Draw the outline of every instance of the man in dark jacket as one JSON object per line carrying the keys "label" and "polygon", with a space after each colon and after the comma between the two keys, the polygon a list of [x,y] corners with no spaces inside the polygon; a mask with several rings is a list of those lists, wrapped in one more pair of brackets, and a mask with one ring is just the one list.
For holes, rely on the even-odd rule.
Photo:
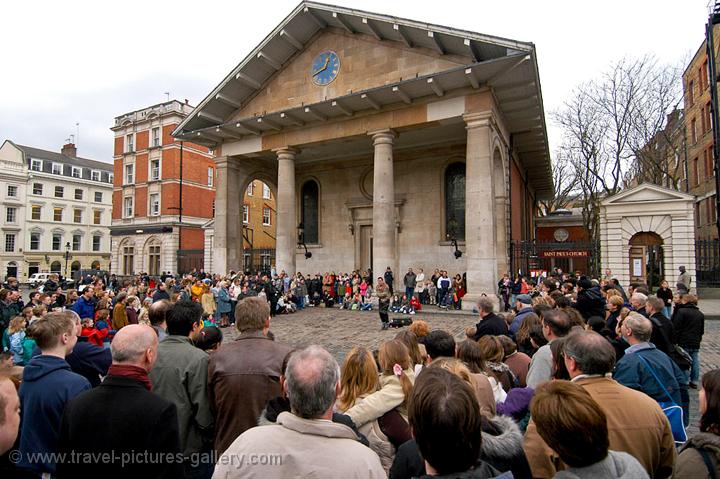
{"label": "man in dark jacket", "polygon": [[271,399],[280,395],[279,379],[284,358],[292,350],[289,346],[270,340],[267,336],[270,326],[270,313],[268,303],[259,297],[248,297],[239,302],[236,308],[236,326],[241,335],[236,340],[222,345],[210,358],[208,372],[208,394],[211,408],[215,414],[216,431],[215,436],[215,448],[219,455],[224,452],[237,437],[248,429],[257,425],[257,420],[266,404]]}
{"label": "man in dark jacket", "polygon": [[602,295],[599,286],[593,286],[592,281],[584,277],[578,281],[578,289],[577,300],[572,306],[577,309],[586,321],[593,316],[605,317],[605,300]]}
{"label": "man in dark jacket", "polygon": [[111,344],[113,363],[104,382],[98,387],[79,396],[68,405],[63,415],[58,446],[59,452],[90,460],[66,461],[58,464],[57,478],[171,478],[184,477],[178,429],[177,411],[174,404],[150,392],[151,386],[148,374],[155,364],[158,345],[157,335],[150,327],[142,325],[128,325],[118,332]]}
{"label": "man in dark jacket", "polygon": [[689,387],[696,389],[698,384],[700,371],[699,354],[700,346],[704,332],[704,323],[705,319],[704,314],[697,308],[697,296],[690,294],[681,294],[678,303],[676,303],[672,319],[677,344],[686,350],[692,358],[692,365],[689,375]]}
{"label": "man in dark jacket", "polygon": [[78,314],[81,320],[88,318],[94,319],[95,315],[95,305],[94,288],[88,285],[84,288],[82,296],[69,308]]}
{"label": "man in dark jacket", "polygon": [[481,320],[476,324],[476,332],[474,338],[475,341],[479,340],[482,336],[489,335],[495,336],[508,334],[508,329],[507,324],[504,319],[498,316],[494,312],[494,305],[491,299],[483,296],[478,302],[478,309]]}
{"label": "man in dark jacket", "polygon": [[416,286],[416,280],[417,276],[416,275],[410,267],[403,279],[405,290],[405,294],[409,302],[414,295],[414,291]]}
{"label": "man in dark jacket", "polygon": [[210,478],[213,470],[211,462],[194,464],[191,459],[203,454],[210,455],[214,437],[214,419],[210,408],[207,394],[208,354],[193,345],[190,339],[192,335],[199,333],[202,323],[203,310],[200,304],[192,301],[178,301],[166,312],[167,336],[159,345],[157,362],[149,375],[153,385],[153,393],[177,405],[181,445],[186,459],[185,466],[186,478]]}
{"label": "man in dark jacket", "polygon": [[646,300],[645,310],[652,324],[652,334],[650,340],[658,349],[668,355],[672,355],[672,351],[675,343],[675,334],[672,322],[661,313],[664,307],[664,303],[662,299],[655,297],[651,297]]}
{"label": "man in dark jacket", "polygon": [[171,299],[166,287],[165,283],[161,282],[158,285],[157,290],[152,297],[153,303],[163,300],[169,300]]}
{"label": "man in dark jacket", "polygon": [[393,283],[394,279],[392,270],[391,270],[390,266],[388,266],[384,274],[383,278],[386,284],[388,285],[390,292],[391,295],[394,294]]}
{"label": "man in dark jacket", "polygon": [[67,403],[84,391],[92,388],[89,382],[81,376],[71,371],[65,358],[73,349],[77,341],[80,325],[73,312],[52,312],[34,323],[33,335],[42,354],[31,359],[23,372],[23,380],[20,391],[22,422],[19,451],[19,466],[40,475],[46,473],[55,475],[56,465],[49,456],[42,460],[33,459],[29,454],[57,452],[59,431],[63,412]]}

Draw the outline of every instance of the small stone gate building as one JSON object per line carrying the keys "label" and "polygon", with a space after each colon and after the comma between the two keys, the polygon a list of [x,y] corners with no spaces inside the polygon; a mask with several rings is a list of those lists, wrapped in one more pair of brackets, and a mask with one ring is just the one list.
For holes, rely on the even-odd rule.
{"label": "small stone gate building", "polygon": [[693,279],[692,290],[696,288],[696,272],[694,230],[694,196],[646,183],[603,200],[600,209],[600,224],[602,271],[608,271],[624,285],[633,282],[642,282],[655,287],[659,285],[659,280],[665,278],[673,289],[679,273],[678,269],[682,264]]}
{"label": "small stone gate building", "polygon": [[[277,199],[276,270],[307,273],[372,269],[376,277],[391,266],[399,282],[407,268],[446,269],[452,274],[467,272],[468,306],[482,293],[494,294],[499,275],[508,271],[509,241],[531,238],[536,200],[554,194],[537,60],[534,44],[324,4],[304,1],[222,80],[172,134],[177,137],[215,147],[218,179],[213,245],[213,270],[220,273],[241,267],[243,260],[241,196],[249,182],[257,178],[271,186]],[[300,224],[304,241],[312,255],[308,260],[297,242]],[[462,256],[457,260],[452,238],[457,240]]]}

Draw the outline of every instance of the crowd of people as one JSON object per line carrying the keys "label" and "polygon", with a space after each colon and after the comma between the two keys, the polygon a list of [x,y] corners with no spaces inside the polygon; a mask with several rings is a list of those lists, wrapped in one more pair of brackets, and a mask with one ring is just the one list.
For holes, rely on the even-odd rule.
{"label": "crowd of people", "polygon": [[[621,285],[611,278],[595,279],[557,272],[541,278],[501,279],[496,298],[483,296],[476,305],[479,321],[460,338],[421,319],[388,335],[375,351],[358,341],[340,361],[318,344],[293,349],[292,338],[275,337],[270,326],[276,314],[302,308],[369,304],[377,308],[385,330],[391,313],[410,314],[428,303],[460,308],[465,289],[464,277],[437,270],[430,278],[410,268],[398,286],[390,270],[373,280],[372,273],[297,275],[229,274],[224,278],[197,272],[180,277],[84,278],[77,291],[46,285],[43,292],[31,292],[26,306],[13,279],[0,292],[0,327],[3,339],[0,391],[0,465],[3,477],[55,477],[282,478],[286,477],[621,478],[717,477],[720,472],[720,370],[711,370],[700,378],[699,355],[705,321],[695,294],[663,285],[653,296],[646,284]],[[688,439],[689,388],[699,388],[700,434]],[[395,309],[394,296],[407,298],[407,309]]]}

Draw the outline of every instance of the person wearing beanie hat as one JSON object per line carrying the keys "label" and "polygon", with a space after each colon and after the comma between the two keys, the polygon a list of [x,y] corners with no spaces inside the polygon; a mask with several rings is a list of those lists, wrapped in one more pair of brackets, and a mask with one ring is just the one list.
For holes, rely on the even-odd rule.
{"label": "person wearing beanie hat", "polygon": [[595,316],[605,317],[606,302],[602,294],[599,286],[594,286],[591,280],[586,277],[581,277],[577,284],[578,288],[577,301],[573,303],[573,307],[578,310],[584,319],[588,321],[590,317]]}

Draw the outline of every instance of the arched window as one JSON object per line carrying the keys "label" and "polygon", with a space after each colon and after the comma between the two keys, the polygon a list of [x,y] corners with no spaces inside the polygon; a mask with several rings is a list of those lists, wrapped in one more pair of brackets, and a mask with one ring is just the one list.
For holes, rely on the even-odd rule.
{"label": "arched window", "polygon": [[98,270],[100,269],[100,262],[96,260],[94,261],[93,261],[91,265],[91,269]]}
{"label": "arched window", "polygon": [[61,271],[61,263],[58,261],[53,261],[50,266],[50,271],[53,273],[60,273]]}
{"label": "arched window", "polygon": [[445,172],[445,231],[447,235],[454,235],[457,240],[465,240],[465,180],[466,164],[457,162],[448,166]]}
{"label": "arched window", "polygon": [[79,261],[74,261],[71,265],[71,272],[79,271],[81,269],[81,265]]}
{"label": "arched window", "polygon": [[301,219],[304,229],[304,239],[306,244],[317,244],[319,241],[318,229],[319,219],[318,211],[319,205],[319,190],[317,182],[313,180],[309,180],[303,184],[301,192]]}

